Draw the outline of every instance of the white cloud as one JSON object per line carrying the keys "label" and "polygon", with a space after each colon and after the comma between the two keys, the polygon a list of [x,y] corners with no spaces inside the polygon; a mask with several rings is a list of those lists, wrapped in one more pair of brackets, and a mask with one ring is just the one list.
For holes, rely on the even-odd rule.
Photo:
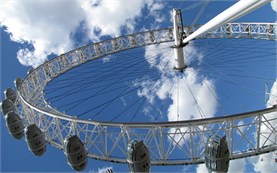
{"label": "white cloud", "polygon": [[53,53],[60,54],[71,49],[72,49],[73,44],[70,38],[70,33],[74,31],[83,17],[78,9],[78,3],[74,1],[68,3],[65,1],[56,1],[58,2],[50,1],[49,2],[43,1],[2,1],[1,15],[0,21],[2,26],[6,26],[6,30],[10,35],[13,41],[21,43],[27,43],[33,45],[33,50],[23,49],[19,50],[18,54],[18,58],[23,65],[31,65],[35,67],[43,62],[47,59],[47,56]]}
{"label": "white cloud", "polygon": [[[245,173],[246,165],[246,160],[244,159],[239,159],[237,160],[232,160],[229,162],[229,166],[228,173]],[[205,164],[199,164],[196,168],[196,173],[208,173],[208,169],[206,168]]]}
{"label": "white cloud", "polygon": [[17,57],[19,61],[22,65],[36,67],[43,63],[45,61],[46,57],[42,55],[41,54],[40,58],[36,58],[36,55],[34,55],[34,51],[31,51],[27,48],[23,49],[20,49],[17,53]]}
{"label": "white cloud", "polygon": [[108,56],[106,56],[102,58],[103,63],[107,63],[111,61],[112,56],[110,55]]}
{"label": "white cloud", "polygon": [[[111,1],[107,0],[101,0],[103,1],[99,1],[97,6],[92,6],[92,2],[90,1],[82,1],[84,2],[80,5],[84,11],[86,15],[86,21],[89,28],[98,28],[101,35],[106,35],[119,36],[121,27],[124,25],[128,26],[128,23],[132,22],[135,18],[141,14],[141,10],[144,6],[145,5],[145,1],[128,1],[128,3],[125,2],[127,1],[113,1],[111,4]],[[89,36],[94,40],[96,36],[93,29],[91,29],[90,32]],[[132,27],[128,27],[132,32]]]}
{"label": "white cloud", "polygon": [[243,121],[241,121],[243,120],[239,121],[237,125],[239,130],[240,130],[240,133],[237,129],[236,132],[239,136],[240,135],[244,134],[244,132],[246,128],[246,126],[245,126]]}
{"label": "white cloud", "polygon": [[[167,112],[168,121],[186,120],[193,119],[200,119],[204,117],[211,117],[215,115],[217,106],[217,94],[216,96],[214,81],[206,77],[201,75],[198,71],[191,67],[188,67],[182,74],[173,70],[174,64],[173,50],[169,47],[173,43],[169,44],[150,46],[146,48],[145,56],[149,64],[157,69],[161,74],[161,76],[157,83],[159,84],[151,94],[144,92],[139,92],[138,96],[145,96],[150,104],[154,104],[155,98],[162,100],[168,99],[173,101],[169,106]],[[184,48],[185,63],[190,66],[191,60],[195,63],[201,63],[203,57],[201,53],[199,53],[192,42]],[[143,80],[140,85],[143,87],[142,91],[148,91],[150,86],[152,86],[156,82],[152,79]],[[183,145],[185,141],[179,139],[183,139],[181,134],[173,135],[176,142],[180,141],[179,145]],[[176,128],[170,128],[169,133],[174,133],[177,129],[177,132],[185,132],[187,128],[174,129]],[[183,138],[186,140],[189,136],[187,135]],[[157,57],[153,58],[153,55],[158,55]],[[164,48],[168,46],[168,50]],[[145,86],[145,82],[149,84]]]}
{"label": "white cloud", "polygon": [[[162,74],[159,82],[163,81],[161,85],[156,89],[156,92],[151,93],[156,94],[150,98],[152,98],[151,103],[153,103],[153,97],[156,97],[162,100],[166,99],[170,99],[174,102],[169,107],[167,116],[169,121],[177,121],[177,105],[179,105],[179,120],[183,120],[201,118],[202,112],[205,116],[210,117],[214,115],[216,110],[217,104],[214,81],[205,77],[200,75],[195,69],[190,67],[185,70],[183,74],[178,74],[178,72],[174,71],[173,68],[175,65],[173,60],[172,62],[173,56],[172,49],[164,49],[164,47],[170,47],[170,44],[166,44],[164,45],[154,46],[150,46],[146,48],[145,56],[150,66],[155,66],[160,72]],[[202,54],[197,51],[192,42],[191,44],[184,48],[185,60],[186,64],[190,64],[193,58],[197,63],[201,63],[203,58]],[[160,56],[153,58],[155,54]],[[162,49],[164,52],[160,53]],[[145,96],[150,97],[145,94]]]}
{"label": "white cloud", "polygon": [[246,159],[239,159],[235,160],[232,160],[229,162],[229,166],[228,173],[245,173],[246,169],[245,171],[246,167]]}
{"label": "white cloud", "polygon": [[208,169],[207,169],[205,164],[200,164],[196,167],[196,171],[194,172],[199,173],[208,173]]}
{"label": "white cloud", "polygon": [[272,0],[271,3],[272,11],[273,9],[276,13],[277,11],[277,0]]}
{"label": "white cloud", "polygon": [[[217,105],[217,101],[213,97],[215,94],[213,81],[206,79],[200,79],[196,71],[192,69],[186,71],[186,76],[181,77],[179,80],[179,93],[178,90],[178,85],[172,89],[171,98],[173,102],[169,107],[167,116],[169,121],[174,121],[194,119],[200,119],[206,117],[211,117],[215,115]],[[180,134],[175,135],[175,141],[179,141],[183,135]],[[184,132],[188,129],[184,128],[181,128],[179,131]],[[174,133],[176,129],[173,128],[169,131]],[[182,140],[179,144],[183,145],[184,141]],[[185,139],[188,139],[189,135],[187,134]]]}
{"label": "white cloud", "polygon": [[150,9],[150,13],[149,14],[155,17],[155,23],[160,23],[164,21],[165,19],[165,14],[161,13],[161,11],[164,7],[164,4],[160,2],[155,2],[157,3],[151,3],[153,4],[148,3],[149,9]]}
{"label": "white cloud", "polygon": [[267,106],[268,108],[274,106],[272,105],[276,105],[277,103],[277,78],[275,82],[274,82],[272,87],[270,91],[269,97],[267,102]]}
{"label": "white cloud", "polygon": [[[140,97],[146,97],[149,103],[153,105],[154,103],[155,96],[155,92],[153,90],[156,90],[156,87],[160,85],[159,84],[160,82],[153,81],[152,79],[146,77],[141,80],[136,81],[134,82],[134,86],[142,86],[142,88],[137,91],[137,95]],[[151,91],[152,89],[152,92],[149,91]]]}
{"label": "white cloud", "polygon": [[109,169],[113,170],[113,167],[104,167],[102,168],[98,168],[98,170],[96,171],[89,172],[92,173],[107,173],[105,172]]}
{"label": "white cloud", "polygon": [[173,101],[173,104],[169,106],[168,115],[168,121],[176,121],[177,115],[177,107],[179,107],[179,120],[198,119],[202,118],[202,116],[209,117],[213,116],[215,114],[217,103],[215,96],[216,95],[214,89],[215,87],[212,80],[205,78],[201,78],[197,71],[193,68],[189,68],[183,73],[186,74],[179,78],[179,87],[177,83],[172,90],[170,94]]}
{"label": "white cloud", "polygon": [[17,53],[19,61],[24,65],[35,67],[46,61],[48,56],[52,54],[58,55],[66,52],[74,48],[76,44],[80,46],[80,43],[75,43],[73,36],[79,27],[85,32],[81,34],[88,40],[97,41],[101,36],[105,35],[116,36],[120,35],[123,28],[130,32],[134,32],[136,18],[142,15],[142,9],[146,7],[150,10],[152,16],[157,15],[157,11],[161,10],[163,7],[159,2],[155,2],[152,0],[136,0],[125,2],[127,1],[94,0],[82,1],[72,0],[69,2],[65,0],[53,1],[46,1],[42,0],[32,1],[11,1],[5,0],[1,2],[0,26],[6,26],[6,32],[10,33],[11,40],[20,43],[27,43],[31,48],[22,47]]}
{"label": "white cloud", "polygon": [[[267,153],[269,154],[264,154],[259,156],[257,162],[254,163],[254,170],[258,172],[265,173],[277,171],[276,166],[275,160],[274,159],[276,158],[276,154],[274,153]],[[269,136],[270,132],[270,130],[267,125],[262,124],[261,127],[261,133],[262,133],[264,137],[261,137],[260,140],[260,145],[266,145],[272,142],[268,141],[266,143],[267,138],[268,138],[273,141],[275,140],[276,136],[273,135]],[[272,105],[276,105],[277,97],[277,78],[273,85],[270,92],[269,99],[267,102],[267,107],[272,107]],[[277,117],[277,113],[275,112],[271,113],[266,115],[267,119],[272,119]],[[275,120],[271,122],[271,124],[274,128],[275,127],[277,126],[277,120]]]}
{"label": "white cloud", "polygon": [[254,164],[254,170],[257,172],[264,173],[268,173],[272,172],[272,173],[277,171],[276,164],[274,159],[276,158],[276,154],[274,153],[269,153],[261,155],[258,157],[258,161],[255,163]]}
{"label": "white cloud", "polygon": [[[276,172],[277,170],[275,161],[276,155],[276,153],[268,153],[255,157],[249,158],[248,161],[253,164],[254,168],[254,171],[262,173]],[[239,160],[234,160],[230,161],[230,163],[228,173],[244,173],[246,170],[246,159],[237,159]],[[267,107],[271,107],[276,104],[277,94],[277,78],[272,87],[269,95],[269,99],[267,103]],[[269,136],[269,130],[267,126],[263,124],[261,126],[261,132],[266,138],[261,137],[260,142],[261,146],[265,141],[268,136],[272,141],[276,140],[274,135]],[[203,173],[208,172],[205,166],[205,164],[201,164],[196,167],[196,172],[199,173]],[[265,115],[270,119],[277,117],[277,116],[276,112],[273,113]],[[237,125],[243,125],[243,121],[239,121]],[[277,121],[273,121],[273,126],[277,126]],[[239,127],[242,132],[243,132],[245,127]],[[264,144],[267,145],[267,143]]]}

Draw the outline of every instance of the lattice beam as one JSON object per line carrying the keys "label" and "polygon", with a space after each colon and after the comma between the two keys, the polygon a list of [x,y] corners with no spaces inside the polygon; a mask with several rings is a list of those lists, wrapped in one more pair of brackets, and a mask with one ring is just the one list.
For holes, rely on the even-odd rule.
{"label": "lattice beam", "polygon": [[[234,116],[178,122],[150,123],[120,123],[98,122],[91,120],[82,120],[65,114],[58,111],[45,101],[44,94],[44,89],[48,82],[61,75],[67,71],[82,64],[110,54],[130,49],[153,44],[158,44],[173,41],[172,28],[153,30],[115,38],[86,46],[77,49],[62,55],[43,64],[28,75],[24,80],[18,92],[21,114],[26,124],[36,123],[45,133],[47,141],[52,145],[63,150],[64,145],[63,142],[66,137],[71,134],[77,134],[83,141],[88,151],[88,156],[97,159],[122,163],[126,163],[125,155],[127,142],[131,139],[143,139],[151,152],[151,164],[158,165],[195,164],[204,162],[204,157],[203,153],[205,141],[212,134],[226,134],[231,153],[231,159],[246,157],[276,150],[277,143],[276,134],[276,107],[268,109]],[[202,36],[201,39],[210,38],[250,38],[259,39],[276,40],[276,23],[229,23],[217,29]],[[196,31],[198,26],[194,26],[191,31]],[[184,28],[185,32],[189,30],[190,26]],[[256,137],[252,135],[251,131],[256,132]],[[249,123],[240,124],[240,121]]]}

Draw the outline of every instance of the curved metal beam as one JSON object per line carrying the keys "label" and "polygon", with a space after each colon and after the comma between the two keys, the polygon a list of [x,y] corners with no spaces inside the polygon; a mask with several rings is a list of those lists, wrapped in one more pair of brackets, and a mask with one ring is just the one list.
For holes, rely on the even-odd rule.
{"label": "curved metal beam", "polygon": [[183,40],[183,44],[185,44],[194,39],[216,28],[218,28],[225,24],[245,15],[254,10],[270,2],[272,0],[257,0],[245,1],[241,0],[235,4],[224,11],[212,19],[190,35]]}
{"label": "curved metal beam", "polygon": [[[152,159],[151,163],[157,165],[167,165],[203,163],[203,158],[204,142],[210,134],[217,133],[222,133],[226,134],[232,160],[233,159],[259,154],[276,150],[276,126],[274,126],[277,117],[271,116],[272,112],[276,114],[276,107],[260,111],[242,114],[235,116],[178,122],[150,123],[120,123],[98,122],[91,120],[83,120],[64,114],[53,108],[45,101],[44,94],[44,89],[47,83],[69,70],[87,62],[116,52],[148,45],[175,41],[173,39],[172,27],[133,34],[115,38],[86,46],[69,52],[47,62],[42,65],[29,74],[24,80],[18,91],[19,98],[22,108],[22,115],[29,124],[34,123],[44,130],[48,142],[52,145],[63,150],[63,142],[66,137],[71,134],[78,134],[85,144],[88,151],[88,156],[97,159],[122,163],[126,163],[125,156],[127,151],[125,151],[128,140],[135,138],[143,139],[149,148]],[[204,35],[200,38],[250,38],[259,39],[276,40],[276,23],[230,23]],[[253,129],[257,131],[256,136],[259,142],[255,141],[249,131],[243,132],[240,128]],[[261,125],[268,126],[267,131],[257,130]],[[251,123],[241,125],[237,122],[245,120]],[[246,146],[250,147],[246,150],[241,150]],[[180,158],[173,156],[177,153]],[[186,26],[185,30],[189,28],[191,26]],[[242,139],[238,141],[233,141],[236,139]],[[197,26],[192,29],[196,30]]]}

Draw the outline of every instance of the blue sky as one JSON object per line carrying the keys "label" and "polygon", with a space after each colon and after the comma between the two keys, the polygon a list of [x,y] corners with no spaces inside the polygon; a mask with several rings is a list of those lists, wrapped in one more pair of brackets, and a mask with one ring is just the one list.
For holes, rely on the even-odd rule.
{"label": "blue sky", "polygon": [[[201,7],[187,10],[190,5],[197,3],[197,1],[153,1],[149,0],[141,1],[103,1],[98,0],[78,2],[73,0],[69,2],[63,1],[12,1],[8,3],[1,1],[0,23],[1,31],[1,99],[4,99],[3,91],[8,87],[14,87],[13,81],[18,77],[25,77],[31,66],[37,66],[46,60],[80,46],[108,38],[155,28],[171,27],[170,14],[172,8],[183,8],[183,24],[191,24]],[[47,145],[47,152],[41,157],[36,157],[27,149],[27,145],[24,139],[18,141],[13,139],[9,134],[3,118],[1,118],[1,172],[74,172],[66,162],[66,158],[63,152],[51,146]],[[276,66],[272,65],[266,68],[268,62],[254,62],[248,72],[256,75],[266,75],[267,80],[254,80],[244,81],[243,77],[234,81],[258,91],[254,97],[249,97],[252,93],[240,93],[233,96],[250,109],[264,108],[264,85],[267,81],[271,88],[276,78]],[[197,70],[197,75],[188,74],[197,93],[203,93],[206,97],[212,96],[197,81],[201,80],[216,88],[220,91],[230,87],[231,93],[238,93],[236,89],[241,89],[223,81],[223,76],[215,75],[206,67],[202,64],[201,69]],[[244,52],[247,49],[239,49],[236,45],[250,46],[250,53],[256,49],[262,53],[267,52],[258,48],[262,47],[270,50],[271,63],[274,63],[276,42],[256,42],[248,41],[240,43],[230,40],[223,40],[222,44],[230,42],[230,50],[223,46],[221,51],[213,51],[215,57],[225,56],[230,58],[230,54],[235,54],[234,48]],[[146,100],[151,105],[151,96],[153,96],[156,104],[160,105],[164,94],[172,92],[168,102],[163,110],[164,114],[160,121],[165,120],[176,120],[176,99],[173,90],[168,91],[169,86],[160,89],[154,94],[149,96]],[[240,22],[276,22],[276,13],[269,4],[236,21]],[[227,109],[227,114],[235,113],[244,111],[232,101],[228,101],[222,94],[217,93],[220,104],[215,103],[205,110],[209,116],[222,115],[224,111],[219,107]],[[225,1],[213,1],[208,4],[206,9],[197,22],[198,25],[204,23],[237,1]],[[85,172],[101,172],[101,168],[111,167],[117,172],[128,172],[127,165],[98,161],[90,159]],[[232,166],[231,172],[255,172],[254,164],[259,158],[237,160],[232,164],[241,166]],[[151,167],[152,172],[195,172],[204,168],[196,166]],[[195,41],[190,50],[201,50],[194,47],[206,45],[205,49],[201,49],[204,63],[209,63],[209,52],[213,44],[221,44],[212,41],[208,42]],[[234,75],[239,75],[234,70],[242,70],[240,68],[219,67],[222,72]],[[153,48],[140,49],[145,56],[156,53]],[[246,59],[251,56],[242,53],[238,58]],[[195,117],[199,118],[197,110],[193,107],[188,111],[195,111]],[[194,56],[200,61],[202,56],[196,52]],[[180,111],[184,116],[187,110],[181,109]],[[66,104],[66,99],[56,104]],[[146,57],[145,63],[152,64]],[[136,92],[132,97],[139,98]],[[146,96],[142,89],[141,96]],[[153,107],[153,112],[160,107]],[[257,65],[263,67],[256,70]],[[161,67],[154,70],[161,71]],[[209,101],[204,99],[203,104]],[[183,102],[186,106],[191,104]],[[149,83],[153,82],[150,77]],[[185,119],[190,117],[179,117]],[[131,4],[126,6],[126,2]],[[181,87],[186,85],[181,83]],[[147,119],[151,122],[151,117]],[[267,56],[262,54],[258,56]],[[115,104],[112,108],[116,108]]]}

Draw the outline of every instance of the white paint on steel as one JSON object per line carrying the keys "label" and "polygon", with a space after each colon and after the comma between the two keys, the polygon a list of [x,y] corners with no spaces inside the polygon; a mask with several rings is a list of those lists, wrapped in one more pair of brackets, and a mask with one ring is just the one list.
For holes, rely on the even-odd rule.
{"label": "white paint on steel", "polygon": [[200,28],[184,39],[183,42],[184,44],[208,32],[225,24],[245,15],[254,10],[270,2],[272,0],[241,0],[235,4],[224,11],[215,17],[205,24]]}
{"label": "white paint on steel", "polygon": [[173,30],[174,38],[174,42],[175,44],[173,48],[174,49],[175,65],[174,69],[182,71],[186,66],[185,67],[184,57],[184,53],[182,45],[183,31],[182,17],[181,10],[173,9],[173,24],[174,32]]}
{"label": "white paint on steel", "polygon": [[[62,141],[70,134],[76,134],[81,137],[87,148],[89,157],[97,159],[122,163],[126,163],[126,159],[121,158],[126,155],[125,150],[128,140],[136,138],[144,139],[148,147],[152,157],[151,164],[160,165],[192,164],[203,163],[203,155],[204,143],[199,145],[199,141],[193,139],[197,138],[203,142],[213,131],[218,132],[224,132],[227,136],[227,141],[230,145],[231,157],[233,159],[255,155],[276,150],[276,134],[276,129],[271,129],[265,134],[260,133],[257,137],[257,141],[266,137],[270,144],[253,145],[253,136],[241,135],[242,141],[237,143],[236,138],[237,133],[241,127],[237,123],[238,121],[251,120],[249,124],[244,125],[246,129],[251,128],[256,128],[260,125],[268,125],[274,122],[277,118],[264,121],[268,114],[272,112],[276,112],[276,107],[264,110],[241,114],[234,116],[220,117],[196,120],[177,122],[143,123],[101,122],[90,120],[83,120],[60,112],[48,104],[44,98],[44,89],[47,83],[69,70],[89,61],[117,52],[137,47],[174,41],[172,28],[168,28],[138,33],[111,39],[76,49],[49,61],[32,71],[24,80],[21,86],[17,90],[19,97],[18,101],[21,106],[22,114],[26,123],[35,123],[45,132],[46,140],[52,145],[63,150],[63,145]],[[276,23],[230,23],[201,36],[201,38],[248,38],[272,40],[276,40]],[[171,154],[175,152],[180,153],[181,159],[177,160]],[[246,151],[242,150],[245,146],[255,146]],[[181,135],[181,140],[175,139],[174,135]],[[173,134],[169,130],[173,128],[176,130]],[[270,136],[275,138],[274,140],[269,139]],[[186,138],[190,139],[188,144]],[[108,144],[113,145],[108,148]],[[106,136],[101,138],[99,135]],[[197,26],[192,29],[197,29]]]}

